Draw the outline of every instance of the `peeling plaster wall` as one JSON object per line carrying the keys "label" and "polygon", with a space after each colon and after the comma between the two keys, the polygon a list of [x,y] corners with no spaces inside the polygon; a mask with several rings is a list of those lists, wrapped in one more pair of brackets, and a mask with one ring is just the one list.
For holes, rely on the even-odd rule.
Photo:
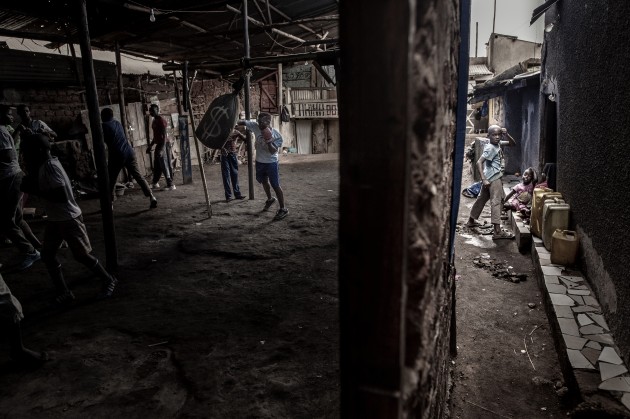
{"label": "peeling plaster wall", "polygon": [[558,105],[557,186],[571,206],[573,224],[581,234],[581,264],[603,307],[605,316],[626,363],[630,362],[630,283],[627,272],[630,265],[630,252],[628,199],[630,195],[630,173],[627,169],[630,152],[630,91],[625,70],[630,62],[630,27],[627,23],[627,17],[630,13],[630,3],[610,0],[585,0],[581,2],[560,2],[546,13],[545,24],[554,23],[553,31],[545,34],[546,48],[542,82],[555,78]]}
{"label": "peeling plaster wall", "polygon": [[417,1],[416,18],[417,29],[413,40],[412,75],[413,88],[411,118],[412,131],[411,144],[409,214],[409,238],[407,284],[405,370],[403,380],[405,416],[417,418],[437,418],[446,414],[449,361],[449,330],[452,305],[451,296],[452,278],[448,277],[446,266],[448,259],[448,228],[452,178],[452,155],[454,148],[458,49],[459,39],[459,2],[433,1]]}
{"label": "peeling plaster wall", "polygon": [[501,73],[516,64],[530,58],[541,58],[541,44],[517,39],[499,34],[495,34],[490,36],[489,43],[489,53],[488,55],[489,67],[496,75]]}

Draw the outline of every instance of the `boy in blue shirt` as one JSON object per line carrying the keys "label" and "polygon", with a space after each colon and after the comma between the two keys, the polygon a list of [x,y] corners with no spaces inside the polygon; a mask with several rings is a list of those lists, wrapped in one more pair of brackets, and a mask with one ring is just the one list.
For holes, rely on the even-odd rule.
{"label": "boy in blue shirt", "polygon": [[[505,164],[501,145],[515,145],[514,139],[507,134],[507,130],[497,125],[493,125],[488,128],[488,134],[489,142],[485,145],[481,156],[476,163],[479,173],[481,174],[482,186],[481,190],[471,210],[469,219],[466,225],[469,227],[475,227],[480,225],[476,220],[480,215],[487,201],[490,200],[491,204],[491,222],[494,228],[492,240],[505,239],[514,239],[514,234],[507,231],[501,230],[500,224],[503,196],[503,189],[501,179],[503,176],[505,168]],[[501,141],[505,134],[510,141]]]}

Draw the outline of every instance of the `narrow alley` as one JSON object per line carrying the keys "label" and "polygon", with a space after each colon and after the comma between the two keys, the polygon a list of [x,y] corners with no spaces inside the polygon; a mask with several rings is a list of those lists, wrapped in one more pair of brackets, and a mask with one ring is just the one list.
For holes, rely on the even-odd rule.
{"label": "narrow alley", "polygon": [[[474,199],[462,196],[459,211],[455,253],[457,274],[456,316],[457,320],[457,356],[454,360],[453,379],[453,417],[462,419],[501,418],[524,419],[565,417],[569,409],[562,402],[567,392],[541,294],[534,272],[534,266],[529,251],[520,254],[515,240],[491,240],[491,229],[477,228],[472,230],[464,225],[467,221]],[[470,163],[466,163],[461,185],[471,185]],[[490,209],[488,204],[479,221],[490,226]]]}

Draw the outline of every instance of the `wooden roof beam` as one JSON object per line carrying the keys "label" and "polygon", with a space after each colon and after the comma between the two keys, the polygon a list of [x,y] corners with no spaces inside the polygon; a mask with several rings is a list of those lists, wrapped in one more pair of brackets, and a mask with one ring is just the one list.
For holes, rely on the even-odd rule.
{"label": "wooden roof beam", "polygon": [[[266,65],[291,62],[301,62],[309,60],[317,60],[325,62],[333,61],[338,56],[339,50],[334,49],[332,50],[297,54],[285,55],[280,55],[268,57],[261,57],[251,58],[245,62],[241,59],[237,60],[221,61],[210,63],[189,64],[189,70],[206,69],[214,69],[234,67],[240,66],[248,68],[261,65]],[[182,64],[169,64],[162,65],[165,71],[181,70]]]}

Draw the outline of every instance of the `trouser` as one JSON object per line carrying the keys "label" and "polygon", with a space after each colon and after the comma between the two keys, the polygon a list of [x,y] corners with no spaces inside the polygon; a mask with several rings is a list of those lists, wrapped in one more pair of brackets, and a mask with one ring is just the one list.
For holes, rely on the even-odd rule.
{"label": "trouser", "polygon": [[140,186],[145,196],[148,197],[152,195],[151,191],[147,182],[141,174],[138,166],[136,157],[132,156],[126,160],[116,159],[117,158],[111,159],[108,163],[110,186],[111,192],[113,193],[115,186],[116,180],[122,168],[126,168],[129,174]]}
{"label": "trouser", "polygon": [[0,233],[6,235],[23,254],[34,252],[34,247],[25,236],[20,226],[23,222],[21,209],[19,204],[21,197],[20,187],[22,179],[22,173],[17,174],[0,180],[0,217]]}
{"label": "trouser", "polygon": [[[221,155],[221,171],[226,200],[231,197],[233,187],[234,196],[240,199],[241,195],[238,182],[238,161],[235,153],[229,153],[226,155]],[[232,186],[230,188],[230,181]]]}
{"label": "trouser", "polygon": [[172,186],[172,173],[171,150],[172,145],[168,142],[161,146],[157,145],[154,154],[153,180],[152,182],[153,184],[158,183],[163,173],[166,180],[168,186]]}
{"label": "trouser", "polygon": [[487,186],[483,185],[479,194],[475,202],[474,203],[469,216],[474,219],[478,219],[487,201],[490,200],[491,206],[491,224],[500,224],[500,219],[502,206],[501,203],[503,196],[503,191],[501,178],[493,181]]}

